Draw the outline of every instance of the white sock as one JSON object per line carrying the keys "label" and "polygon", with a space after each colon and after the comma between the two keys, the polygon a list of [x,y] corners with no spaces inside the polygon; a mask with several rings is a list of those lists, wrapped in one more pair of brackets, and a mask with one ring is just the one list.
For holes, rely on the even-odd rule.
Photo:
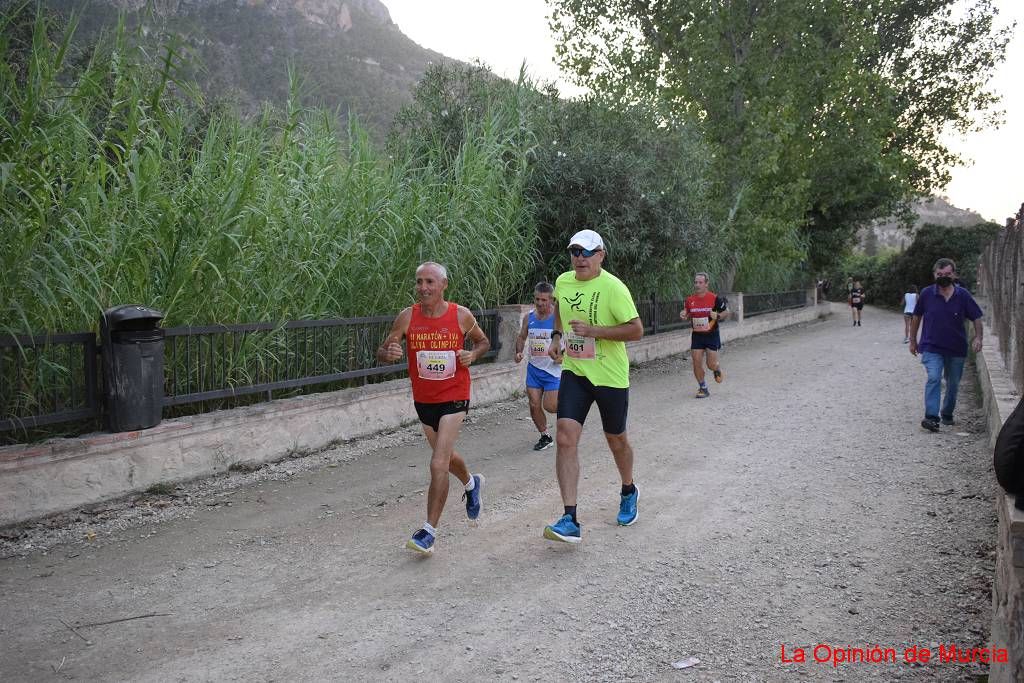
{"label": "white sock", "polygon": [[550,438],[549,432],[548,429],[546,429],[541,432],[541,436],[546,436]]}
{"label": "white sock", "polygon": [[468,483],[463,486],[466,492],[472,491],[476,486],[474,477],[471,473]]}
{"label": "white sock", "polygon": [[425,522],[422,528],[432,535],[436,536],[437,532],[436,528],[432,526],[429,522]]}

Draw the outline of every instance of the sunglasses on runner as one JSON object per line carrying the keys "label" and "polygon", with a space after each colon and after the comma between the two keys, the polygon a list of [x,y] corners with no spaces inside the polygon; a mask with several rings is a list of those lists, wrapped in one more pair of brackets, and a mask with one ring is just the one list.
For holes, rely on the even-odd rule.
{"label": "sunglasses on runner", "polygon": [[569,247],[568,251],[572,257],[591,257],[598,252],[602,249],[596,249],[592,250],[579,247]]}

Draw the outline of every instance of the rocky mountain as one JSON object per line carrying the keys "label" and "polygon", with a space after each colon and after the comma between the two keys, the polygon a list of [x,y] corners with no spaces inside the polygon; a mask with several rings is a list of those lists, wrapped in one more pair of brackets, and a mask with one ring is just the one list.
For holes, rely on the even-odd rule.
{"label": "rocky mountain", "polygon": [[910,245],[913,240],[913,233],[925,223],[951,227],[962,227],[973,226],[986,221],[981,215],[969,210],[961,209],[951,204],[947,197],[933,197],[915,202],[912,206],[912,212],[916,217],[909,229],[894,219],[879,221],[860,231],[858,238],[860,249],[871,255],[881,249],[893,249],[901,251]]}
{"label": "rocky mountain", "polygon": [[285,103],[289,89],[288,66],[293,64],[303,81],[302,103],[336,109],[343,119],[352,112],[380,138],[385,134],[397,110],[411,98],[411,91],[431,62],[446,60],[445,56],[421,47],[404,35],[392,21],[388,10],[379,0],[43,0],[44,4],[63,13],[79,12],[79,40],[88,40],[102,30],[113,26],[121,13],[131,27],[141,27],[146,35],[178,34],[183,38],[197,66],[191,74],[210,96],[235,102],[243,111],[255,112],[263,101]]}

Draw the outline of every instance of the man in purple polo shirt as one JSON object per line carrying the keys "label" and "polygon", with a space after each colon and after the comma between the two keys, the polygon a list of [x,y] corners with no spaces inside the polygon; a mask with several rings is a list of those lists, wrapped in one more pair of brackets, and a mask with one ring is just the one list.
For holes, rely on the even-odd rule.
{"label": "man in purple polo shirt", "polygon": [[[955,283],[955,264],[951,259],[941,258],[933,266],[935,284],[922,289],[913,312],[909,342],[911,354],[916,356],[921,350],[921,361],[927,372],[925,392],[925,417],[920,426],[929,431],[937,433],[940,424],[952,425],[959,383],[962,375],[968,349],[965,322],[972,321],[975,333],[972,345],[974,351],[979,352],[982,346],[983,329],[981,319],[982,311],[969,292]],[[946,395],[940,410],[941,386],[943,374],[946,380]],[[923,319],[923,329],[918,343],[918,332]]]}

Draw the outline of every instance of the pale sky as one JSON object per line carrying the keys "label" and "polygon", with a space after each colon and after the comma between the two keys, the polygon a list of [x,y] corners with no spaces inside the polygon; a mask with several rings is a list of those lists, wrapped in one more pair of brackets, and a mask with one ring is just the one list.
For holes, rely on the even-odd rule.
{"label": "pale sky", "polygon": [[[383,0],[395,22],[404,33],[422,46],[463,61],[480,60],[501,76],[515,79],[524,60],[534,80],[557,82],[563,94],[572,95],[581,92],[563,78],[554,64],[554,42],[547,25],[548,6],[544,0]],[[1024,160],[1024,84],[1024,3],[1020,0],[995,0],[1001,25],[1016,20],[1018,26],[1004,62],[992,82],[994,89],[1004,97],[1005,123],[1001,128],[974,134],[965,139],[950,139],[949,146],[974,162],[970,166],[953,169],[953,180],[945,192],[955,206],[973,210],[1001,224],[1007,216],[1013,215],[1024,200],[1024,183],[1013,168]]]}

